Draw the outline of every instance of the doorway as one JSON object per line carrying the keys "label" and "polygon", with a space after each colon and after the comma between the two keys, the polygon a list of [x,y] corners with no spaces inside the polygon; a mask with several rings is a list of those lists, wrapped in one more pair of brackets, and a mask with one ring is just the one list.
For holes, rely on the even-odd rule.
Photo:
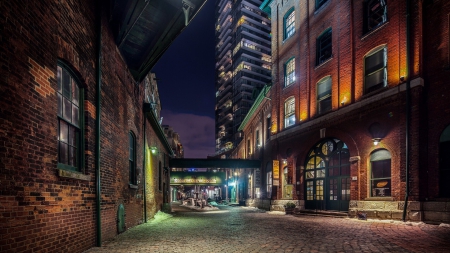
{"label": "doorway", "polygon": [[350,172],[349,153],[347,145],[338,139],[328,138],[322,140],[318,143],[309,151],[305,167],[305,208],[310,209],[344,211],[348,211],[350,198]]}

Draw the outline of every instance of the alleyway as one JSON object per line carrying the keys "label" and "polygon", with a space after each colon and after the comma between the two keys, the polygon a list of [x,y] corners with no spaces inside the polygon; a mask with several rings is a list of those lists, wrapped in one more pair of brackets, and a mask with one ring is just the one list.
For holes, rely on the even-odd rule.
{"label": "alleyway", "polygon": [[399,222],[388,223],[337,218],[306,216],[297,216],[270,214],[254,208],[222,206],[220,210],[203,212],[192,210],[173,204],[173,216],[165,215],[160,219],[132,228],[111,241],[104,243],[102,248],[93,248],[86,252],[92,253],[99,252],[450,252],[450,228],[441,226],[422,224],[405,225]]}

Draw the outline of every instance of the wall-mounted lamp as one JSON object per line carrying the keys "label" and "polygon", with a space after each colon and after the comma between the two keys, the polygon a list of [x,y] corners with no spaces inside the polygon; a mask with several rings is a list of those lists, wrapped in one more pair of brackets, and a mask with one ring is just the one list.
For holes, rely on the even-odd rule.
{"label": "wall-mounted lamp", "polygon": [[372,141],[373,139],[373,144],[376,146],[380,143],[381,139],[382,138],[373,138]]}
{"label": "wall-mounted lamp", "polygon": [[151,153],[153,154],[157,154],[158,152],[158,151],[157,147],[150,147]]}
{"label": "wall-mounted lamp", "polygon": [[283,159],[283,164],[287,164],[287,160],[285,159]]}

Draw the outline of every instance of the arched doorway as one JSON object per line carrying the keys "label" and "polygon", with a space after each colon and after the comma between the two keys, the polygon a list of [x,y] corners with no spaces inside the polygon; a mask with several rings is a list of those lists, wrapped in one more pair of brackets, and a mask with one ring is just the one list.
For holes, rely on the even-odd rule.
{"label": "arched doorway", "polygon": [[347,145],[338,139],[328,138],[320,141],[310,150],[306,159],[305,172],[305,208],[310,209],[348,211],[350,198],[350,172],[349,153]]}

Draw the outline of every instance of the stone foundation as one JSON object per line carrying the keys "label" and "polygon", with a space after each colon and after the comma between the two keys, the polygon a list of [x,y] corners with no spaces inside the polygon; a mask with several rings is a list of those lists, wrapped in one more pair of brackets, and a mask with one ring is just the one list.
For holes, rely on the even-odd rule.
{"label": "stone foundation", "polygon": [[[358,212],[367,213],[367,218],[382,219],[388,219],[401,220],[403,217],[403,213],[404,201],[350,201],[349,217],[355,217]],[[412,201],[408,203],[406,211],[406,220],[413,221],[419,221],[439,223],[450,223],[450,202],[426,202]]]}

